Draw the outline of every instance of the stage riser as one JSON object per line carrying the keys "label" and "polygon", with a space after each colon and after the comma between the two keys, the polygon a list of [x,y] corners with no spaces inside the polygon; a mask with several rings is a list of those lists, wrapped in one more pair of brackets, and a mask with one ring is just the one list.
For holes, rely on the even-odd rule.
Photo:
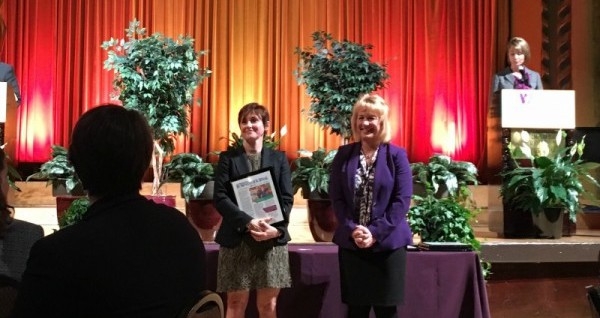
{"label": "stage riser", "polygon": [[488,282],[487,289],[491,317],[512,317],[516,318],[537,317],[551,318],[576,317],[594,317],[586,298],[586,286],[592,284],[598,284],[598,278],[590,277],[586,278],[577,278],[558,280],[547,279],[539,280],[499,281]]}

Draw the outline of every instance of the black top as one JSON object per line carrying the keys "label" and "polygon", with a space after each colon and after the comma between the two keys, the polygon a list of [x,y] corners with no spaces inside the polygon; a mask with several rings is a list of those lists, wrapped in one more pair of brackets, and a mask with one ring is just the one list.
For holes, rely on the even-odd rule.
{"label": "black top", "polygon": [[205,289],[205,250],[197,232],[182,213],[176,209],[155,203],[136,193],[129,195],[101,199],[92,205],[81,222],[63,229],[40,240],[33,246],[23,278],[15,310],[15,317],[174,317],[201,291]]}

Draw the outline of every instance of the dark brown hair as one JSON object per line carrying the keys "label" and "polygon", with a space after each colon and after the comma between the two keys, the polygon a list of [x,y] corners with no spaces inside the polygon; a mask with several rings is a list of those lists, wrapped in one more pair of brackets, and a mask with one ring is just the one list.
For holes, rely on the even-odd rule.
{"label": "dark brown hair", "polygon": [[243,106],[240,110],[238,114],[238,125],[245,119],[247,115],[254,113],[261,119],[265,127],[268,126],[270,122],[269,113],[266,107],[254,102],[255,103],[250,103]]}
{"label": "dark brown hair", "polygon": [[98,196],[139,192],[143,176],[149,167],[153,148],[153,142],[150,128],[144,116],[135,110],[130,110],[118,105],[104,104],[89,110],[82,115],[73,129],[71,141],[68,151],[68,156],[89,195]]}

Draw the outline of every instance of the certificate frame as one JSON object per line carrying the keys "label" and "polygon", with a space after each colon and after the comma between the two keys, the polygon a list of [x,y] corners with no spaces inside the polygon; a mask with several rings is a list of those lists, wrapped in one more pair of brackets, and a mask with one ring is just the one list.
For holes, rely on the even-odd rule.
{"label": "certificate frame", "polygon": [[267,168],[262,168],[240,176],[230,181],[238,206],[242,210],[253,218],[271,218],[269,224],[277,223],[284,220],[283,211],[280,202],[280,197],[274,182],[274,174],[272,166]]}

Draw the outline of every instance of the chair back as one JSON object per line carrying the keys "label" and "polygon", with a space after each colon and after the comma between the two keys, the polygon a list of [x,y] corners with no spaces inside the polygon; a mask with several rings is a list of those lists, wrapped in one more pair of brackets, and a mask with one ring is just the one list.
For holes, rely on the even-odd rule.
{"label": "chair back", "polygon": [[8,318],[12,310],[18,293],[19,283],[18,281],[8,276],[0,275],[0,318]]}
{"label": "chair back", "polygon": [[586,287],[588,302],[589,302],[592,315],[591,317],[594,318],[600,318],[600,286],[588,286]]}
{"label": "chair back", "polygon": [[179,317],[182,318],[224,318],[224,306],[223,301],[221,297],[218,293],[208,290],[204,290],[199,296],[197,301],[191,306],[186,306]]}

